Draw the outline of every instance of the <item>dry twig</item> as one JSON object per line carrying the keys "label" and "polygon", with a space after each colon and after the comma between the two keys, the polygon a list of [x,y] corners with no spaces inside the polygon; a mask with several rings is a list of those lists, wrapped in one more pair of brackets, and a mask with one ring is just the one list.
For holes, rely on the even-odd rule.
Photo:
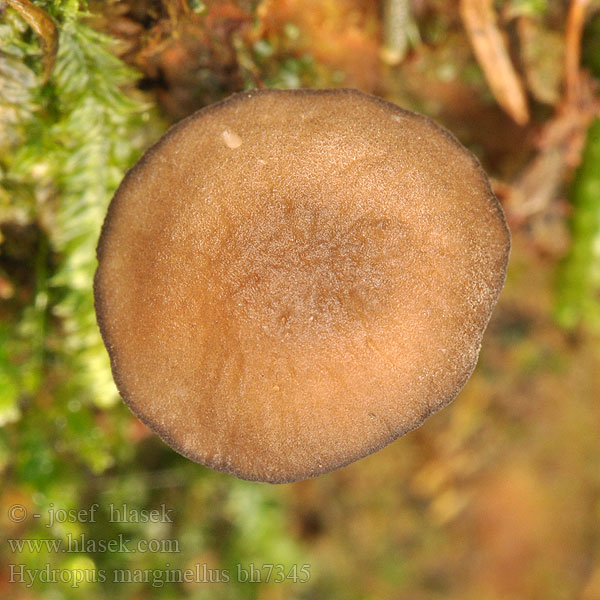
{"label": "dry twig", "polygon": [[529,112],[525,93],[522,83],[511,62],[506,45],[498,26],[492,0],[460,0],[460,14],[478,62],[482,69],[492,92],[500,105],[519,125],[525,125],[529,120]]}
{"label": "dry twig", "polygon": [[42,84],[47,83],[55,63],[58,47],[58,30],[53,20],[45,11],[38,7],[28,0],[7,0],[8,4],[25,20],[39,38],[43,54],[42,58],[43,68],[43,73]]}

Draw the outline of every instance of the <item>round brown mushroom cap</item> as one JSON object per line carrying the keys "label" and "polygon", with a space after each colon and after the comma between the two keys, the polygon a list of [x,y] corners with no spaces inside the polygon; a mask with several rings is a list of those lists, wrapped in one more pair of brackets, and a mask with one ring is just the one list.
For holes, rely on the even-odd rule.
{"label": "round brown mushroom cap", "polygon": [[449,403],[464,385],[477,362],[482,336],[505,279],[510,240],[503,213],[477,160],[452,135],[427,118],[354,90],[287,91],[265,90],[238,94],[202,110],[172,128],[128,173],[111,203],[99,244],[95,291],[98,319],[118,388],[133,412],[175,450],[195,461],[249,480],[287,483],[327,472],[371,453],[421,424],[427,416]]}

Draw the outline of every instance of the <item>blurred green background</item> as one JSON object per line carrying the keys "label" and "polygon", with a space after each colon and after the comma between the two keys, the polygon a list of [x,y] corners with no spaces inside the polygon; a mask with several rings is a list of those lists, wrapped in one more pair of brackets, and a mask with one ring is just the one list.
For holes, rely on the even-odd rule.
{"label": "blurred green background", "polygon": [[[600,599],[600,5],[597,1],[513,0],[494,3],[481,0],[112,0],[107,2],[70,0],[0,1],[0,532],[0,597],[12,599],[129,598],[376,599]],[[429,115],[452,130],[481,160],[504,207],[514,238],[507,283],[487,332],[477,370],[456,401],[420,428],[381,451],[339,471],[304,482],[278,486],[246,482],[198,466],[170,450],[133,417],[117,395],[95,321],[92,293],[96,243],[109,200],[128,167],[174,122],[209,103],[250,87],[356,87]],[[152,509],[169,511],[147,522],[135,516]]]}

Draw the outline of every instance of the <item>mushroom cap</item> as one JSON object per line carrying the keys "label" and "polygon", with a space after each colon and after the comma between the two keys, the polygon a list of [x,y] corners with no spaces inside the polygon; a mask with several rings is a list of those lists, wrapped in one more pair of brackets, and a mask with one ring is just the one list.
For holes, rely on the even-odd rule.
{"label": "mushroom cap", "polygon": [[485,329],[504,282],[511,241],[503,213],[476,158],[447,131],[428,119],[356,90],[269,90],[244,92],[203,109],[171,128],[127,174],[110,205],[100,238],[94,290],[98,320],[119,392],[135,414],[175,450],[195,461],[245,479],[278,483],[300,480],[336,469],[375,451],[413,429],[455,397],[474,369]]}

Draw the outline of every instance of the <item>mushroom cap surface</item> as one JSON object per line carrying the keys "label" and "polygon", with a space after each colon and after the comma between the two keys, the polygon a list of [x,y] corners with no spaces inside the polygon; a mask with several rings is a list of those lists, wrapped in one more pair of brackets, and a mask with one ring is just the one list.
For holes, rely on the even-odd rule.
{"label": "mushroom cap surface", "polygon": [[174,449],[193,460],[245,479],[278,483],[299,480],[327,472],[372,453],[419,425],[458,394],[476,365],[482,337],[505,278],[511,241],[502,210],[478,161],[451,134],[427,118],[355,90],[266,90],[241,93],[205,108],[171,128],[127,174],[111,202],[100,238],[94,290],[98,320],[119,391],[133,412]]}

